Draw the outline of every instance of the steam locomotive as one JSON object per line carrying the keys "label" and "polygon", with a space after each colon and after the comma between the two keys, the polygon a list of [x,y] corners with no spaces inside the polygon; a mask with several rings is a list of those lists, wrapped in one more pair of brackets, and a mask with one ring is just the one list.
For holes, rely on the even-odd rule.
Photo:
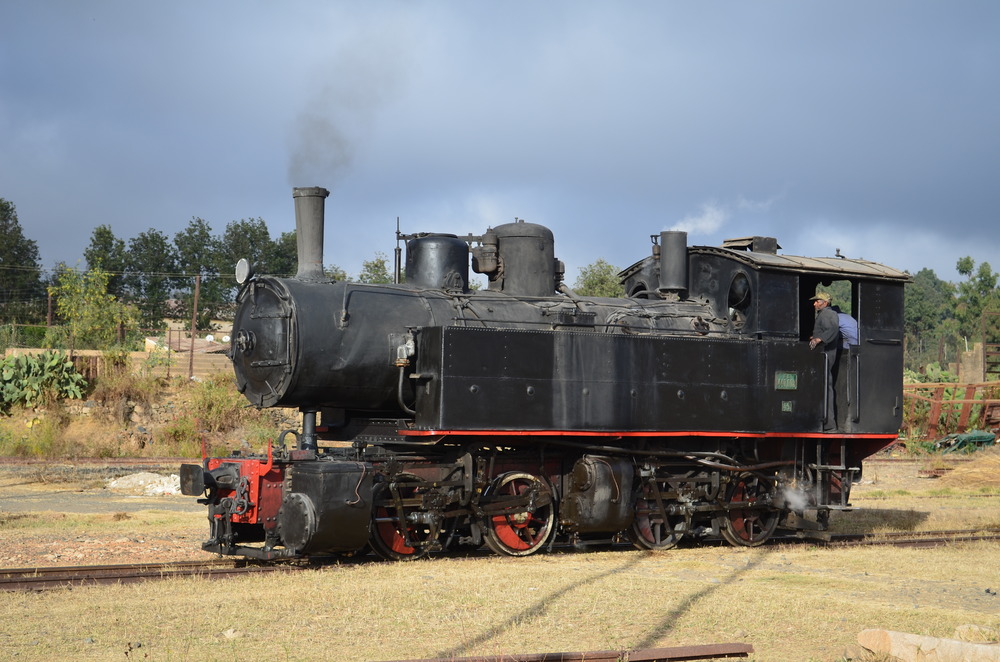
{"label": "steam locomotive", "polygon": [[[412,559],[437,550],[486,545],[497,553],[524,557],[561,541],[580,544],[629,539],[638,549],[665,550],[684,540],[723,539],[734,545],[760,546],[781,526],[802,536],[822,536],[832,511],[848,510],[851,484],[859,478],[862,460],[894,441],[901,422],[903,293],[908,274],[865,260],[784,256],[774,238],[754,237],[725,241],[721,247],[688,246],[685,232],[652,234],[652,252],[620,273],[621,298],[581,297],[565,285],[550,229],[521,221],[494,226],[481,235],[396,234],[406,246],[405,267],[397,247],[395,284],[363,284],[330,280],[322,271],[325,188],[293,189],[300,265],[295,278],[258,275],[245,260],[236,267],[240,286],[231,353],[237,388],[256,407],[290,407],[301,411],[301,428],[281,432],[264,452],[208,458],[181,467],[182,491],[207,505],[211,537],[201,546],[207,551],[267,560],[370,550],[387,559]],[[843,347],[833,367],[822,353],[808,348],[814,313],[808,297],[839,280],[859,325],[859,344]],[[823,433],[828,379],[835,380],[837,431]],[[486,290],[469,287],[470,253],[472,270],[489,278]]]}

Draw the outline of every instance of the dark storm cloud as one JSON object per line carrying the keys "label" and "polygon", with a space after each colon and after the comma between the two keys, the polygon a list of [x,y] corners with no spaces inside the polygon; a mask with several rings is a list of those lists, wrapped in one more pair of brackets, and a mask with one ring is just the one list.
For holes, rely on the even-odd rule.
{"label": "dark storm cloud", "polygon": [[552,226],[571,281],[578,268],[602,256],[622,267],[648,251],[648,235],[673,226],[688,229],[691,243],[716,243],[727,236],[774,235],[789,253],[860,255],[914,271],[927,266],[954,280],[954,263],[965,254],[1000,265],[993,194],[999,158],[1000,7],[991,2],[515,3],[470,5],[441,3],[334,4],[227,2],[159,6],[111,2],[14,2],[0,6],[0,23],[12,27],[0,44],[0,196],[14,201],[27,234],[39,242],[45,263],[78,260],[94,226],[107,222],[125,239],[154,226],[172,235],[200,215],[220,231],[230,219],[264,216],[275,234],[292,228],[290,185],[331,187],[327,259],[354,271],[376,250],[388,250],[396,215],[408,230],[475,232],[517,216]]}

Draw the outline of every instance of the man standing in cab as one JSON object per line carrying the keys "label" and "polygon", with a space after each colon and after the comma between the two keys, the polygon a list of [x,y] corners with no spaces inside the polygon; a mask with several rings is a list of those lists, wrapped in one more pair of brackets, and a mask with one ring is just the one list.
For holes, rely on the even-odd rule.
{"label": "man standing in cab", "polygon": [[827,369],[826,376],[827,380],[825,410],[825,415],[823,427],[824,432],[837,432],[835,409],[834,380],[834,370],[836,365],[838,348],[841,338],[838,315],[831,307],[832,299],[829,293],[823,292],[818,292],[811,298],[816,312],[815,323],[809,343],[810,349],[821,348],[825,355]]}

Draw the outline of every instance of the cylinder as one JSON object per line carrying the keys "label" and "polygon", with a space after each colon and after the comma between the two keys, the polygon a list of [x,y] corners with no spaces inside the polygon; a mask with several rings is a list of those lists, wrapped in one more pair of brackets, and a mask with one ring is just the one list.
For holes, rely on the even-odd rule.
{"label": "cylinder", "polygon": [[467,242],[450,234],[432,234],[412,239],[407,242],[407,248],[405,274],[407,284],[424,288],[468,291],[468,275],[469,253]]}
{"label": "cylinder", "polygon": [[687,233],[682,231],[664,231],[660,233],[659,280],[658,290],[662,291],[685,292],[688,288]]}
{"label": "cylinder", "polygon": [[301,187],[292,189],[295,209],[298,266],[296,279],[316,281],[324,279],[323,262],[324,218],[325,199],[330,194],[327,189],[320,187]]}
{"label": "cylinder", "polygon": [[555,295],[556,286],[555,273],[554,241],[552,232],[544,226],[520,221],[497,226],[493,229],[498,241],[498,260],[502,268],[498,269],[496,274],[490,276],[489,290],[502,292],[515,296],[543,297]]}

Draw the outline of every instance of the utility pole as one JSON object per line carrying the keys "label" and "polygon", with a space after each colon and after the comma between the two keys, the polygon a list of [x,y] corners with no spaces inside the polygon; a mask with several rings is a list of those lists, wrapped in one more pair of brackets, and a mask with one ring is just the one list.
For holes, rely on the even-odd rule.
{"label": "utility pole", "polygon": [[196,326],[198,310],[198,303],[200,291],[200,274],[195,276],[195,288],[193,302],[193,306],[191,326],[191,344],[189,362],[189,366],[188,379],[190,380],[193,376],[194,351],[196,334]]}

